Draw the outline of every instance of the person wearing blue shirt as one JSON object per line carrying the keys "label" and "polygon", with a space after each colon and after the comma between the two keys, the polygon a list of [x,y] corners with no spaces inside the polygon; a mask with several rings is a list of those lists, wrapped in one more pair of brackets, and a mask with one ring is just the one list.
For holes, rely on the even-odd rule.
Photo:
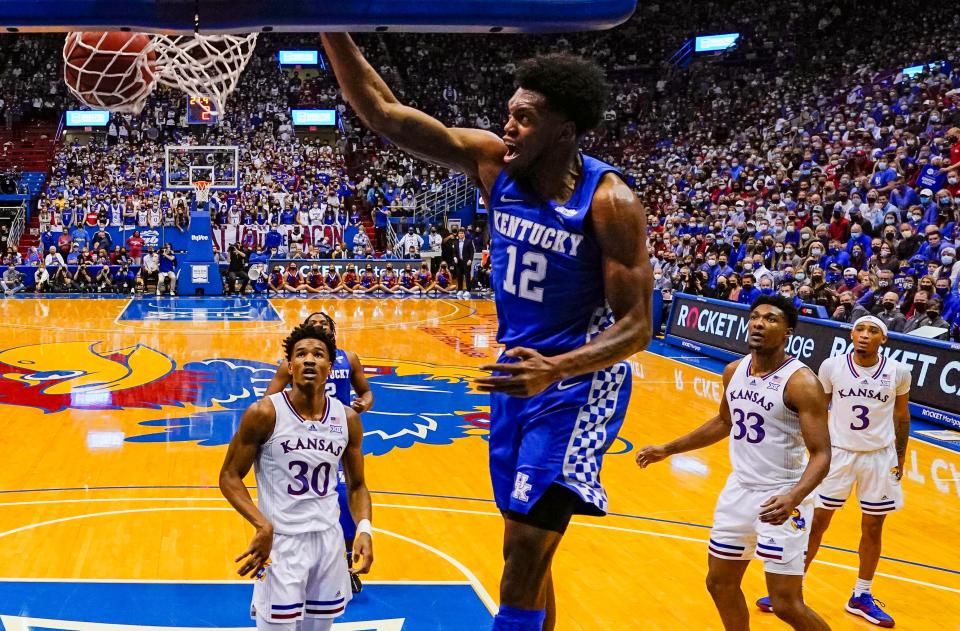
{"label": "person wearing blue shirt", "polygon": [[902,176],[898,175],[895,179],[895,187],[890,193],[890,202],[901,210],[905,210],[909,207],[920,203],[920,199],[914,189],[907,185]]}
{"label": "person wearing blue shirt", "polygon": [[264,247],[268,252],[275,248],[279,249],[283,242],[283,237],[278,230],[277,225],[272,225],[264,238]]}
{"label": "person wearing blue shirt", "polygon": [[[831,264],[836,264],[840,269],[844,269],[850,266],[850,260],[849,255],[846,250],[841,249],[841,242],[837,240],[831,240],[828,247],[826,256],[822,257],[819,261],[820,268],[828,269]],[[813,255],[814,248],[811,246],[811,255]]]}
{"label": "person wearing blue shirt", "polygon": [[42,247],[42,252],[44,253],[49,252],[51,246],[55,247],[58,245],[59,233],[54,233],[49,225],[41,235],[40,240]]}
{"label": "person wearing blue shirt", "polygon": [[748,273],[743,275],[741,281],[742,285],[737,302],[741,304],[750,305],[761,295],[761,291],[755,286],[755,278],[753,274]]}
{"label": "person wearing blue shirt", "polygon": [[157,287],[157,296],[161,295],[163,285],[165,280],[169,280],[169,292],[171,296],[175,295],[177,260],[173,252],[171,244],[167,243],[164,248],[160,253],[159,262],[159,273]]}
{"label": "person wearing blue shirt", "polygon": [[[871,238],[863,232],[863,227],[859,224],[855,223],[850,226],[850,236],[845,251],[849,255],[855,245],[860,245],[868,258],[872,256],[872,247]],[[848,265],[849,259],[843,266],[845,269]]]}
{"label": "person wearing blue shirt", "polygon": [[927,262],[941,262],[941,251],[945,246],[939,230],[932,230],[926,234],[927,241],[920,248],[917,254]]}
{"label": "person wearing blue shirt", "polygon": [[876,164],[876,169],[870,178],[869,183],[870,187],[880,190],[889,190],[891,184],[897,175],[896,169],[888,166],[887,162],[882,159]]}
{"label": "person wearing blue shirt", "polygon": [[[960,294],[956,291],[951,289],[949,278],[944,277],[937,279],[934,294],[942,303],[942,316],[946,321],[951,321],[956,313],[960,310]],[[944,248],[942,258],[949,258],[952,265],[955,252],[953,248]]]}
{"label": "person wearing blue shirt", "polygon": [[78,225],[70,232],[73,242],[81,249],[89,246],[89,238],[87,232],[81,225]]}
{"label": "person wearing blue shirt", "polygon": [[280,223],[284,225],[293,225],[295,222],[295,212],[291,209],[284,209],[280,214]]}
{"label": "person wearing blue shirt", "polygon": [[262,246],[258,246],[254,252],[249,255],[249,261],[250,265],[259,264],[265,264],[270,259]]}
{"label": "person wearing blue shirt", "polygon": [[375,231],[375,248],[379,251],[386,250],[386,232],[389,222],[391,211],[383,205],[377,205],[372,212]]}

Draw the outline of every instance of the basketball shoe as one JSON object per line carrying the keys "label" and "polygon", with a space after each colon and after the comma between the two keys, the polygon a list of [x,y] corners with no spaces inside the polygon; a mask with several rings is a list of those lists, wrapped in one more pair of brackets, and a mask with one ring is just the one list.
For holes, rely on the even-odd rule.
{"label": "basketball shoe", "polygon": [[885,606],[881,601],[877,600],[868,592],[863,592],[859,597],[852,595],[845,607],[845,610],[850,613],[861,617],[874,624],[884,628],[891,628],[896,625],[892,617],[881,609]]}
{"label": "basketball shoe", "polygon": [[773,609],[769,595],[759,598],[756,602],[756,606],[762,611],[768,613],[772,613]]}

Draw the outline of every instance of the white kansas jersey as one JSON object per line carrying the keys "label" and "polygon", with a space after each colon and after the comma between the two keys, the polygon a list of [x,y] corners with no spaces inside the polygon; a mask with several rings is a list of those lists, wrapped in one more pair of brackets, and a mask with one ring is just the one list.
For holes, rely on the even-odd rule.
{"label": "white kansas jersey", "polygon": [[799,480],[806,465],[806,450],[797,413],[787,408],[784,402],[784,391],[791,376],[797,371],[805,368],[803,363],[791,357],[773,371],[762,376],[750,375],[752,360],[749,356],[740,361],[726,389],[726,395],[732,422],[729,451],[734,475],[743,486],[750,488],[770,488],[794,484]]}
{"label": "white kansas jersey", "polygon": [[852,451],[872,451],[882,449],[894,443],[895,437],[893,414],[896,396],[908,393],[911,385],[910,369],[903,363],[881,356],[879,363],[871,367],[863,367],[856,364],[851,354],[833,356],[822,363],[819,370],[819,377],[825,392],[831,395],[831,407],[829,415],[829,427],[832,446]]}
{"label": "white kansas jersey", "polygon": [[286,391],[268,396],[276,410],[276,424],[271,437],[260,447],[255,462],[255,471],[258,490],[258,507],[273,525],[276,533],[288,535],[325,530],[339,523],[339,509],[336,487],[338,466],[348,442],[348,430],[346,413],[342,404],[328,395],[326,413],[322,419],[310,421],[303,418],[295,411]]}

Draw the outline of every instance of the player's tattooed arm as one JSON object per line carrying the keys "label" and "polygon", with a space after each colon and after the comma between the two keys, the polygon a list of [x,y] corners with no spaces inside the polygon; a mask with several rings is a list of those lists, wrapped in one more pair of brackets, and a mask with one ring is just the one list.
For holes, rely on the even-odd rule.
{"label": "player's tattooed arm", "polygon": [[322,33],[321,39],[345,99],[368,127],[416,157],[460,171],[474,179],[480,180],[488,192],[502,167],[506,147],[500,138],[491,132],[478,129],[450,128],[428,114],[400,103],[388,86],[367,61],[349,35],[345,33]]}
{"label": "player's tattooed arm", "polygon": [[810,369],[800,369],[791,376],[785,388],[784,401],[787,407],[798,414],[801,433],[809,455],[809,461],[800,479],[788,492],[778,496],[773,496],[761,505],[760,520],[777,525],[784,523],[790,516],[792,512],[820,483],[829,471],[831,456],[831,448],[828,424],[828,408],[829,400],[818,377]]}
{"label": "player's tattooed arm", "polygon": [[[349,431],[348,443],[342,459],[347,488],[347,498],[351,513],[358,526],[363,520],[372,520],[372,505],[369,491],[366,485],[362,447],[363,429],[359,415],[352,408],[345,408]],[[356,567],[352,568],[351,572],[359,574],[368,572],[373,562],[372,538],[366,533],[358,532],[354,540],[353,555],[359,561]]]}
{"label": "player's tattooed arm", "polygon": [[235,560],[242,563],[238,571],[241,576],[255,575],[267,564],[272,546],[273,526],[261,512],[253,501],[243,481],[253,465],[258,450],[262,444],[268,440],[274,430],[276,418],[275,409],[270,401],[262,399],[249,407],[242,416],[239,428],[230,443],[219,477],[219,485],[222,494],[235,509],[256,528],[255,533],[248,549]]}
{"label": "player's tattooed arm", "polygon": [[718,442],[730,434],[732,422],[726,395],[726,388],[740,360],[727,364],[723,374],[724,393],[721,399],[718,414],[691,432],[664,445],[647,446],[639,450],[636,459],[637,464],[643,468],[673,455],[705,447]]}
{"label": "player's tattooed arm", "polygon": [[358,413],[366,412],[372,408],[374,401],[373,393],[365,374],[364,369],[356,353],[348,350],[347,355],[351,368],[351,385],[357,396],[353,400],[349,406]]}
{"label": "player's tattooed arm", "polygon": [[900,479],[903,474],[906,454],[909,438],[911,418],[909,406],[909,392],[901,395],[896,395],[893,417],[895,433],[895,441],[898,463],[897,479]]}

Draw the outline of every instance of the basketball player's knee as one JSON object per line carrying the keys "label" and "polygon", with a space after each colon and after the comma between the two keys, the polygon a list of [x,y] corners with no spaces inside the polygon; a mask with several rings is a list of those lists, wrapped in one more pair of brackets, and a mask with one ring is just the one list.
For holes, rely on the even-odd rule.
{"label": "basketball player's knee", "polygon": [[862,522],[862,536],[865,540],[879,542],[882,536],[883,519],[871,518],[873,516],[866,516]]}
{"label": "basketball player's knee", "polygon": [[795,621],[802,618],[806,609],[801,594],[785,590],[771,589],[769,595],[773,609],[778,617],[786,622]]}
{"label": "basketball player's knee", "polygon": [[706,586],[708,591],[714,599],[721,599],[729,597],[741,591],[738,585],[725,577],[717,573],[709,572],[706,578]]}

